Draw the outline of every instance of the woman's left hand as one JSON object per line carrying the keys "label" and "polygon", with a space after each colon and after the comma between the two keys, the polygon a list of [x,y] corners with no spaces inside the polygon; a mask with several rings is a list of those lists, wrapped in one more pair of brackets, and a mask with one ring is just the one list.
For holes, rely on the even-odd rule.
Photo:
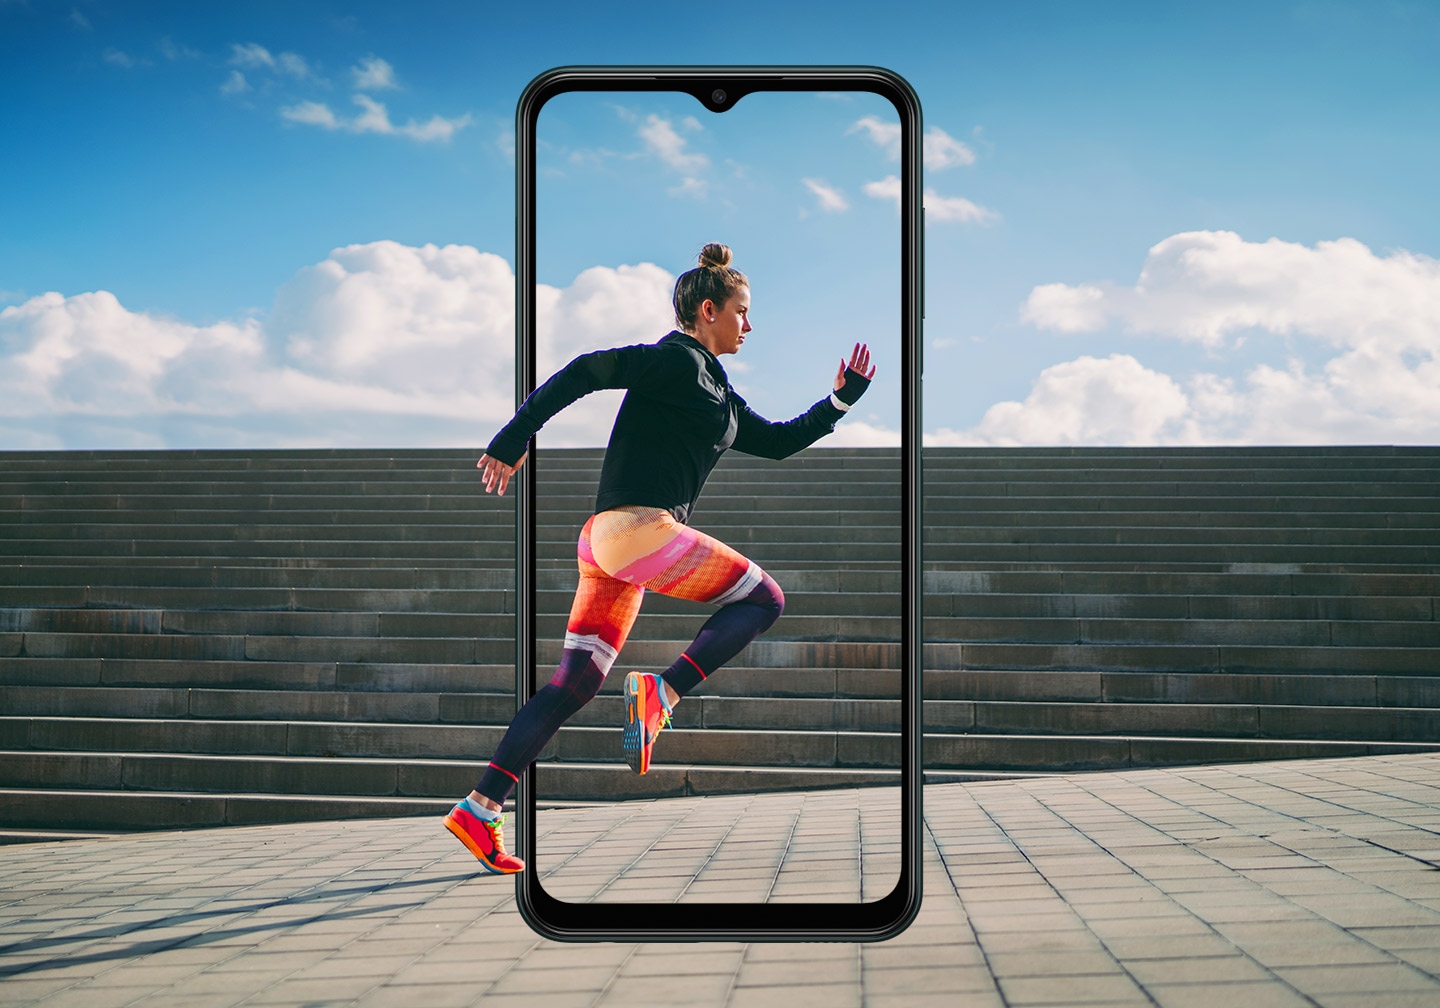
{"label": "woman's left hand", "polygon": [[528,450],[520,456],[512,467],[486,454],[482,455],[477,464],[477,468],[482,469],[481,478],[487,493],[495,491],[498,483],[498,495],[503,496],[512,477],[523,465],[528,457]]}
{"label": "woman's left hand", "polygon": [[870,362],[870,353],[867,344],[856,343],[851,358],[848,364],[842,359],[836,375],[833,387],[834,391],[838,391],[845,385],[844,376],[847,366],[866,379],[871,379],[875,372],[875,368]]}

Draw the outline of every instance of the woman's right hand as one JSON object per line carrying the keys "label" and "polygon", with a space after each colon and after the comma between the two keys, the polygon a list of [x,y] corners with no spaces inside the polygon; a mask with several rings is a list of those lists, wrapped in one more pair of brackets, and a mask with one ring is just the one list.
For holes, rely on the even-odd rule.
{"label": "woman's right hand", "polygon": [[528,456],[527,451],[511,466],[487,455],[482,455],[477,464],[477,468],[482,470],[481,476],[487,493],[496,492],[498,483],[498,495],[503,496],[512,476],[522,467]]}
{"label": "woman's right hand", "polygon": [[845,384],[845,375],[847,368],[868,382],[875,375],[876,367],[871,362],[870,352],[867,344],[855,343],[851,358],[848,364],[842,358],[836,374],[832,390],[839,392]]}

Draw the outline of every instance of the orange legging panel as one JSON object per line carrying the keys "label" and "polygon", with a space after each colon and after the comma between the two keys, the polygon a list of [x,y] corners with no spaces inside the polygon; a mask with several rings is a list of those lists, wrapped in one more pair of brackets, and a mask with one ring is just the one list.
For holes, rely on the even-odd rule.
{"label": "orange legging panel", "polygon": [[595,514],[584,526],[578,542],[579,583],[567,626],[566,647],[580,647],[593,652],[598,665],[606,671],[624,644],[640,609],[645,588],[675,597],[721,605],[743,598],[761,582],[765,572],[742,555],[718,539],[677,522],[667,511],[658,508],[631,506]]}
{"label": "orange legging panel", "polygon": [[778,585],[755,564],[720,541],[675,521],[668,512],[653,507],[626,507],[596,514],[586,523],[578,542],[579,583],[569,619],[562,657],[553,677],[517,713],[475,789],[481,794],[502,803],[519,776],[567,720],[597,693],[636,620],[645,589],[719,606],[689,646],[663,674],[666,683],[680,697],[739,652],[776,620],[784,608],[784,597]]}

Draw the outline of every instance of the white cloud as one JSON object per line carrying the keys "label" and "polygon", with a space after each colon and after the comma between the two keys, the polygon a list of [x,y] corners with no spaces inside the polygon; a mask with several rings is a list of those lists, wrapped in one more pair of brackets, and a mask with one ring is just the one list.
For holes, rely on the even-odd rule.
{"label": "white cloud", "polygon": [[900,447],[901,440],[899,431],[848,416],[837,422],[834,432],[825,436],[819,443],[818,447]]}
{"label": "white cloud", "polygon": [[[971,165],[977,160],[974,152],[968,145],[954,138],[938,127],[931,127],[922,138],[923,166],[928,170],[941,170],[957,165]],[[862,133],[874,144],[882,149],[890,160],[898,161],[900,157],[902,137],[902,129],[900,123],[887,121],[874,116],[865,116],[851,126],[846,133]]]}
{"label": "white cloud", "polygon": [[298,79],[302,79],[309,75],[309,69],[304,59],[295,53],[287,52],[281,52],[275,58],[275,66],[280,72]]}
{"label": "white cloud", "polygon": [[1177,383],[1167,376],[1146,368],[1131,356],[1115,354],[1104,360],[1088,356],[1047,368],[1040,374],[1025,402],[1006,401],[991,405],[976,428],[962,432],[945,429],[926,437],[925,444],[1014,446],[1021,445],[1151,445],[1174,438],[1188,410],[1188,399]]}
{"label": "white cloud", "polygon": [[822,210],[828,212],[842,212],[849,209],[849,204],[840,190],[820,180],[805,177],[802,182],[816,197]]}
{"label": "white cloud", "polygon": [[[513,275],[504,258],[466,246],[414,247],[383,241],[335,249],[325,260],[300,270],[278,293],[269,315],[202,326],[126,309],[112,293],[45,294],[0,311],[0,447],[399,445],[484,444],[513,412]],[[601,347],[652,341],[672,326],[669,301],[673,277],[656,265],[587,269],[567,288],[539,288],[539,366],[545,375],[578,353]],[[583,399],[547,425],[545,444],[561,445],[604,443],[619,394],[602,394]]]}
{"label": "white cloud", "polygon": [[[999,219],[999,214],[962,197],[950,197],[942,196],[932,188],[926,188],[922,199],[928,223],[950,222],[954,221],[987,224]],[[891,202],[899,209],[902,192],[902,183],[898,177],[891,175],[881,180],[865,183],[862,188],[866,195]]]}
{"label": "white cloud", "polygon": [[301,55],[291,52],[283,52],[273,54],[263,46],[253,43],[232,44],[232,53],[228,64],[246,69],[264,69],[303,80],[311,74],[308,65]]}
{"label": "white cloud", "polygon": [[892,201],[898,210],[902,194],[902,185],[900,179],[892,175],[880,180],[865,183],[862,188],[866,195],[874,198]]}
{"label": "white cloud", "polygon": [[51,292],[0,311],[0,345],[7,351],[0,386],[0,417],[37,419],[74,414],[132,416],[159,411],[171,405],[161,387],[167,370],[184,352],[204,347],[214,357],[219,372],[234,355],[254,354],[259,334],[253,323],[227,323],[206,327],[195,327],[125,310],[112,293],[100,291],[67,297]]}
{"label": "white cloud", "polygon": [[1272,238],[1265,242],[1247,242],[1234,232],[1187,232],[1174,235],[1151,248],[1135,286],[1126,288],[1107,283],[1074,285],[1050,284],[1034,288],[1022,316],[1034,325],[1066,331],[1094,331],[1110,326],[1202,343],[1210,347],[1223,346],[1228,336],[1254,329],[1279,335],[1305,334],[1335,346],[1404,348],[1432,353],[1440,351],[1440,261],[1400,250],[1382,258],[1351,237],[1318,242],[1313,248]]}
{"label": "white cloud", "polygon": [[[649,114],[637,131],[649,151],[657,156],[670,168],[685,175],[694,175],[708,167],[709,159],[702,153],[687,151],[687,141],[677,132],[669,121],[654,114]],[[691,117],[686,123],[696,129],[700,128],[698,122]]]}
{"label": "white cloud", "polygon": [[700,199],[708,192],[708,184],[705,180],[694,177],[685,177],[678,185],[667,188],[666,193],[673,196],[693,196]]}
{"label": "white cloud", "polygon": [[982,223],[990,223],[999,219],[999,214],[962,197],[947,197],[941,195],[931,188],[926,188],[923,199],[927,222],[947,222],[952,221]]}
{"label": "white cloud", "polygon": [[465,245],[413,247],[382,241],[337,249],[323,262],[301,270],[278,294],[266,327],[269,336],[284,345],[286,357],[311,375],[346,385],[388,390],[394,396],[433,399],[426,412],[462,417],[476,407],[471,394],[495,388],[483,362],[464,360],[467,354],[508,358],[513,329],[513,277],[505,260]]}
{"label": "white cloud", "polygon": [[[279,115],[287,121],[332,130],[409,137],[420,142],[449,141],[455,133],[473,123],[472,115],[445,117],[437,114],[422,122],[412,118],[401,124],[392,123],[386,106],[365,94],[353,94],[352,100],[361,110],[351,118],[339,115],[325,102],[304,100],[279,108]],[[257,43],[232,44],[229,65],[253,71],[265,71],[302,80],[316,80],[304,58],[292,52],[273,53]],[[399,88],[393,68],[386,60],[369,55],[350,69],[356,88],[373,91]],[[251,90],[250,81],[236,68],[221,86],[221,93],[230,96]]]}
{"label": "white cloud", "polygon": [[354,95],[352,101],[364,110],[349,124],[349,128],[356,132],[373,132],[383,134],[392,134],[397,131],[390,121],[385,106],[364,95]]}
{"label": "white cloud", "polygon": [[342,124],[326,104],[312,101],[304,101],[292,106],[282,107],[280,111],[282,118],[298,123],[319,126],[326,129],[339,129]]}
{"label": "white cloud", "polygon": [[[513,412],[513,273],[504,259],[467,246],[413,247],[382,241],[335,249],[324,260],[296,271],[264,314],[202,326],[126,308],[111,292],[41,295],[0,311],[0,448],[399,446],[484,445]],[[542,379],[577,354],[604,347],[652,342],[673,326],[670,297],[675,277],[658,265],[643,264],[587,268],[565,287],[542,286],[537,290],[538,370]],[[623,392],[609,391],[586,396],[548,423],[540,442],[549,447],[604,444]],[[828,444],[896,444],[895,433],[862,415],[844,419]]]}
{"label": "white cloud", "polygon": [[[670,169],[682,175],[682,181],[666,190],[669,195],[702,197],[708,192],[708,181],[701,177],[710,165],[709,158],[702,153],[688,150],[688,141],[678,132],[670,121],[655,114],[648,114],[638,127],[636,132],[644,144],[646,152],[655,156]],[[695,132],[704,129],[694,117],[686,116],[681,121],[681,126],[688,131]],[[637,117],[626,109],[617,108],[617,113],[629,121],[636,121]],[[596,156],[606,156],[609,152],[600,151],[592,153]]]}
{"label": "white cloud", "polygon": [[468,113],[454,118],[446,118],[436,114],[423,124],[411,119],[402,126],[391,126],[384,106],[374,102],[362,95],[356,95],[353,100],[367,110],[356,122],[356,128],[361,129],[361,123],[377,132],[403,135],[419,141],[449,141],[456,132],[472,123],[472,118]]}
{"label": "white cloud", "polygon": [[471,443],[509,415],[513,400],[513,275],[504,259],[463,246],[409,248],[390,241],[337,249],[325,261],[302,270],[279,292],[270,317],[198,326],[125,309],[109,291],[66,296],[51,292],[0,312],[0,423],[15,442],[64,447],[96,446],[97,430],[108,444],[404,444],[428,430],[428,443]]}
{"label": "white cloud", "polygon": [[1293,359],[1283,366],[1259,365],[1239,379],[1200,372],[1182,380],[1145,367],[1129,355],[1115,354],[1104,360],[1086,356],[1042,370],[1026,400],[994,403],[976,427],[962,431],[943,429],[926,437],[926,444],[1015,446],[1020,445],[1121,445],[1434,444],[1440,437],[1440,405],[1434,392],[1440,385],[1440,370],[1433,362],[1411,370],[1393,366],[1374,376],[1369,388],[1355,381],[1355,369],[1332,361],[1316,371]]}
{"label": "white cloud", "polygon": [[109,64],[126,69],[150,65],[148,61],[133,56],[123,51],[113,48],[107,48],[102,53],[102,59]]}
{"label": "white cloud", "polygon": [[[998,213],[963,197],[943,196],[932,188],[926,188],[922,197],[928,222],[992,223],[1001,217]],[[975,162],[974,150],[937,127],[931,127],[922,139],[924,167],[928,170],[940,170],[957,165],[969,165]],[[888,122],[873,116],[866,116],[857,121],[847,132],[862,132],[873,143],[882,148],[890,160],[899,160],[902,131],[899,122]],[[892,201],[898,209],[901,196],[901,181],[894,175],[863,185],[863,192],[872,197]]]}
{"label": "white cloud", "polygon": [[67,19],[72,25],[81,30],[92,30],[92,25],[88,18],[76,8],[71,7]]}
{"label": "white cloud", "polygon": [[890,160],[899,160],[902,137],[901,123],[884,121],[874,116],[865,116],[856,122],[847,130],[847,134],[861,132],[874,144],[883,149]]}
{"label": "white cloud", "polygon": [[241,72],[237,69],[232,69],[229,76],[220,86],[220,93],[228,97],[244,93],[251,90],[249,83]]}
{"label": "white cloud", "polygon": [[198,59],[202,54],[186,45],[175,42],[171,37],[165,36],[158,41],[157,46],[164,57],[168,60],[173,62],[183,59]]}
{"label": "white cloud", "polygon": [[360,90],[379,90],[394,89],[398,87],[392,66],[385,60],[374,56],[368,56],[351,69],[355,87]]}
{"label": "white cloud", "polygon": [[273,69],[275,65],[275,60],[266,48],[255,43],[246,43],[242,44],[232,44],[232,53],[229,64],[251,69],[268,68]]}
{"label": "white cloud", "polygon": [[[581,272],[566,289],[541,284],[537,290],[537,370],[542,381],[576,355],[602,348],[652,342],[675,326],[671,301],[675,277],[657,265],[644,263],[615,267],[593,267]],[[540,444],[553,447],[604,445],[624,392],[609,389],[583,398],[549,422],[539,437]]]}
{"label": "white cloud", "polygon": [[1099,286],[1088,284],[1072,286],[1061,283],[1039,285],[1032,289],[1021,312],[1022,320],[1041,328],[1070,333],[1097,331],[1108,322],[1108,307],[1106,303],[1106,291]]}
{"label": "white cloud", "polygon": [[1021,312],[1024,321],[1063,332],[1096,332],[1112,327],[1134,333],[1203,344],[1219,361],[1247,335],[1250,351],[1273,358],[1232,376],[1203,372],[1177,378],[1146,368],[1131,356],[1084,357],[1043,370],[1025,402],[996,403],[973,430],[940,432],[935,443],[992,444],[1225,444],[1436,443],[1440,430],[1440,261],[1400,250],[1381,257],[1353,238],[1319,242],[1313,247],[1281,241],[1247,242],[1229,231],[1176,234],[1152,247],[1136,284],[1047,284],[1034,287]]}
{"label": "white cloud", "polygon": [[282,118],[297,123],[319,126],[328,130],[342,129],[350,132],[408,136],[418,141],[448,141],[459,130],[471,124],[473,118],[468,114],[449,119],[436,115],[423,124],[412,119],[402,126],[396,126],[390,120],[385,106],[364,95],[353,95],[353,102],[361,107],[361,113],[349,120],[337,116],[325,103],[305,101],[279,109]]}
{"label": "white cloud", "polygon": [[924,136],[922,142],[924,167],[928,170],[941,170],[957,165],[971,165],[977,160],[974,151],[966,144],[955,139],[937,127],[932,127]]}

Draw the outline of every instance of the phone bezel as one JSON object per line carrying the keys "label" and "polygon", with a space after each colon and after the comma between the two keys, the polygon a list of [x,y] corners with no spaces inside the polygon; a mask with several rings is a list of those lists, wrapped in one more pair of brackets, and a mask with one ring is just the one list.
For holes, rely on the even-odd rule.
{"label": "phone bezel", "polygon": [[[516,402],[522,402],[536,388],[536,124],[543,105],[556,95],[576,91],[685,92],[713,108],[709,93],[719,86],[727,91],[727,107],[756,91],[867,91],[892,102],[901,119],[901,423],[903,428],[901,542],[901,852],[899,880],[889,895],[869,903],[567,903],[546,893],[536,871],[516,875],[517,905],[526,923],[543,936],[566,941],[605,940],[683,941],[706,940],[882,940],[900,932],[916,916],[921,900],[921,531],[920,414],[923,222],[921,207],[921,109],[917,95],[904,79],[890,70],[870,66],[756,67],[633,67],[571,66],[552,69],[530,81],[516,105]],[[516,642],[517,706],[537,690],[535,559],[536,528],[535,451],[531,442],[531,478],[516,480]],[[535,851],[535,767],[523,772],[516,790],[517,853],[529,862]]]}

